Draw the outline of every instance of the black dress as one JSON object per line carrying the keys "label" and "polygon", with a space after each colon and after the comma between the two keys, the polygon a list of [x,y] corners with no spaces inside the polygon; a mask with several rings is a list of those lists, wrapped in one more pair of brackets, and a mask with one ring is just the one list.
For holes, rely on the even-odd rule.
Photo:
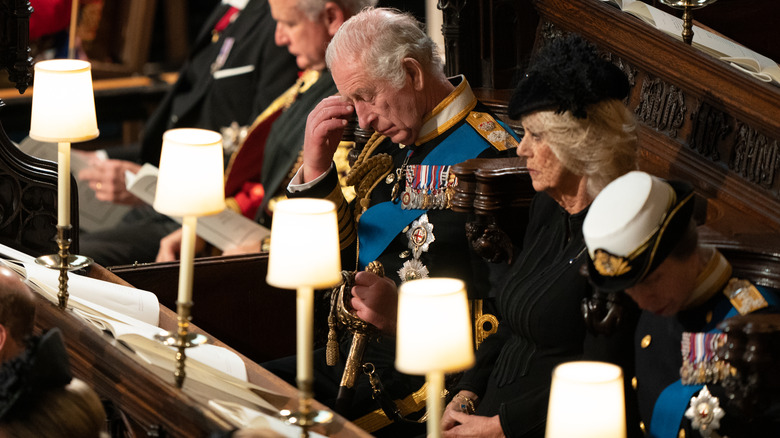
{"label": "black dress", "polygon": [[523,248],[507,275],[505,285],[497,291],[496,302],[500,321],[497,333],[487,338],[477,351],[477,365],[465,374],[457,388],[473,391],[481,397],[476,414],[487,416],[499,415],[505,436],[544,436],[549,390],[553,368],[560,363],[582,358],[586,329],[580,310],[581,299],[591,294],[591,286],[579,270],[586,257],[581,225],[588,209],[572,215],[545,193],[537,193],[531,205],[529,225],[526,231]]}

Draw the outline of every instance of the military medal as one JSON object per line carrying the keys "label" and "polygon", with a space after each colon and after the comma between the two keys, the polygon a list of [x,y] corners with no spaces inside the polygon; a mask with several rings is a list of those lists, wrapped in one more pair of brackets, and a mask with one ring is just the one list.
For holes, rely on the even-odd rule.
{"label": "military medal", "polygon": [[720,436],[716,432],[720,426],[720,421],[725,415],[725,413],[719,404],[719,399],[711,395],[710,391],[705,384],[697,396],[692,397],[688,408],[685,412],[685,417],[691,420],[692,427],[700,432],[702,437],[707,438]]}
{"label": "military medal", "polygon": [[398,272],[399,277],[403,282],[412,280],[428,278],[429,272],[426,266],[421,262],[418,259],[406,260]]}
{"label": "military medal", "polygon": [[680,369],[681,384],[686,385],[697,385],[720,382],[728,376],[730,365],[717,355],[718,350],[725,344],[727,338],[725,333],[698,333],[684,332],[681,342],[682,365]]}
{"label": "military medal", "polygon": [[428,220],[427,214],[423,214],[420,218],[414,221],[410,229],[406,234],[409,242],[408,246],[412,252],[415,259],[419,258],[422,252],[426,252],[429,250],[429,246],[435,239],[433,232],[433,225]]}

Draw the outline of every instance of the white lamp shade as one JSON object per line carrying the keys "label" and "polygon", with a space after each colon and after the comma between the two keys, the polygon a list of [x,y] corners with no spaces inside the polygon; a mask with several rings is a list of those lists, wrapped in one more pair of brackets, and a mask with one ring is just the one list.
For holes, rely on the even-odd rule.
{"label": "white lamp shade", "polygon": [[626,429],[624,394],[624,388],[621,368],[615,365],[601,362],[578,361],[580,362],[567,362],[556,367],[553,373],[546,428],[546,438],[626,438]]}
{"label": "white lamp shade", "polygon": [[468,302],[463,281],[450,278],[426,278],[403,283],[399,289],[397,328],[396,368],[403,373],[422,375],[433,372],[457,372],[468,368],[474,365],[474,355]]}
{"label": "white lamp shade", "polygon": [[182,128],[165,131],[160,159],[160,165],[153,208],[159,212],[171,216],[200,216],[218,213],[225,208],[222,136],[217,132],[201,129]]}
{"label": "white lamp shade", "polygon": [[270,248],[267,277],[267,283],[280,288],[295,289],[302,287],[322,288],[334,286],[341,281],[341,266],[337,216],[333,202],[321,199],[297,198],[283,200],[277,203],[274,210],[270,241]]}
{"label": "white lamp shade", "polygon": [[91,75],[91,63],[81,60],[58,59],[37,62],[34,67],[34,77],[30,137],[36,140],[47,142],[81,142],[96,138],[99,133],[96,120],[94,96]]}

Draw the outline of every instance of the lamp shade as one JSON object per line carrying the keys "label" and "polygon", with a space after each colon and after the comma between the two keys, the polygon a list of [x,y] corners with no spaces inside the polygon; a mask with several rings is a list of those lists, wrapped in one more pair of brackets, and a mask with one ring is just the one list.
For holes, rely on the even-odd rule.
{"label": "lamp shade", "polygon": [[621,368],[615,365],[601,362],[578,361],[564,363],[556,367],[553,374],[546,428],[546,438],[625,438],[626,428],[623,379]]}
{"label": "lamp shade", "polygon": [[224,191],[224,178],[222,136],[217,132],[201,129],[184,128],[168,130],[164,133],[155,198],[153,206],[158,212],[171,216],[200,216],[218,213],[225,208]]}
{"label": "lamp shade", "polygon": [[81,142],[96,138],[99,133],[96,120],[94,96],[91,75],[91,63],[82,60],[56,59],[37,62],[34,67],[34,87],[33,92],[30,137],[36,140],[48,142]]}
{"label": "lamp shade", "polygon": [[474,356],[468,303],[464,284],[461,280],[449,278],[426,278],[403,283],[399,289],[397,328],[396,368],[403,373],[423,375],[433,372],[454,372],[470,368],[474,363]]}
{"label": "lamp shade", "polygon": [[330,201],[320,199],[298,198],[282,200],[275,205],[271,231],[267,283],[280,288],[295,289],[302,287],[322,288],[334,286],[341,281],[341,262],[337,218],[334,204]]}

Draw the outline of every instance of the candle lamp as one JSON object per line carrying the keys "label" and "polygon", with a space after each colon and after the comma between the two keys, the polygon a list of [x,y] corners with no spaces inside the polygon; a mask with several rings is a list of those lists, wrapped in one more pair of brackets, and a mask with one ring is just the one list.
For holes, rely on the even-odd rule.
{"label": "candle lamp", "polygon": [[59,306],[63,309],[67,307],[68,297],[68,272],[85,267],[92,263],[91,258],[70,254],[71,238],[71,208],[70,195],[71,191],[70,156],[71,143],[87,141],[96,138],[99,134],[96,120],[94,96],[91,75],[91,65],[88,61],[65,59],[56,59],[37,62],[34,68],[34,86],[32,102],[30,137],[43,142],[53,142],[58,144],[58,208],[57,235],[58,253],[37,258],[36,262],[47,267],[60,270],[58,298]]}
{"label": "candle lamp", "polygon": [[280,201],[275,207],[271,231],[267,283],[272,286],[289,289],[296,289],[296,346],[297,362],[296,379],[299,395],[298,412],[281,411],[283,419],[302,428],[301,437],[308,437],[308,429],[314,425],[331,421],[332,413],[312,409],[313,389],[313,298],[314,288],[330,288],[342,281],[337,218],[334,204],[330,201],[318,199],[300,198]]}
{"label": "candle lamp", "polygon": [[225,208],[224,191],[222,137],[218,132],[201,129],[184,128],[168,130],[164,133],[160,161],[160,165],[153,208],[164,215],[182,217],[182,237],[177,304],[177,332],[164,332],[158,335],[156,339],[167,345],[177,347],[177,365],[174,375],[177,387],[181,388],[186,375],[185,370],[186,348],[194,347],[206,341],[205,336],[188,332],[191,318],[193,272],[197,221],[197,217],[219,213]]}
{"label": "candle lamp", "polygon": [[425,375],[427,385],[426,398],[427,418],[426,425],[428,438],[441,438],[440,426],[443,407],[444,374],[461,371],[473,366],[475,360],[467,296],[463,281],[450,278],[427,278],[403,283],[399,288],[398,307],[396,360],[395,365],[398,370],[408,374]]}
{"label": "candle lamp", "polygon": [[553,372],[546,427],[546,438],[568,438],[574,436],[582,438],[626,438],[625,402],[624,387],[621,368],[616,365],[601,362],[583,361],[576,361],[559,364]]}

